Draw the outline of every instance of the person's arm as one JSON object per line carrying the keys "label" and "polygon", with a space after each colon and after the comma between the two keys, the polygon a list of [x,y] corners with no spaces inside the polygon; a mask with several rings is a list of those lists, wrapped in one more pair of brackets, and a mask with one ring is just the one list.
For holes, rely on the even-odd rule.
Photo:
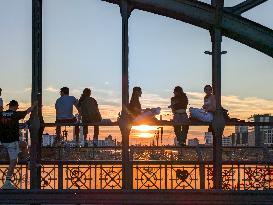
{"label": "person's arm", "polygon": [[27,109],[26,112],[27,114],[31,113],[38,104],[38,101],[35,101],[32,106]]}
{"label": "person's arm", "polygon": [[79,114],[80,112],[79,102],[74,96],[74,101],[73,105],[74,105],[78,112]]}
{"label": "person's arm", "polygon": [[207,109],[206,110],[206,111],[211,112],[215,112],[216,110],[216,100],[214,95],[211,95],[210,98],[211,102]]}
{"label": "person's arm", "polygon": [[35,101],[32,106],[28,108],[28,109],[24,111],[20,111],[16,112],[15,118],[18,120],[24,119],[26,115],[27,115],[32,112],[34,108],[38,105],[38,101]]}

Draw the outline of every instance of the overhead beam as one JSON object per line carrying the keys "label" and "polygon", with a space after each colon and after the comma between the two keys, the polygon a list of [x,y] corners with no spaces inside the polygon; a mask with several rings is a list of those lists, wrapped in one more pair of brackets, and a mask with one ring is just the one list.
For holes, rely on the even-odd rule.
{"label": "overhead beam", "polygon": [[[133,8],[172,18],[209,30],[213,29],[214,22],[214,18],[215,8],[212,6],[203,2],[186,0],[129,0]],[[225,11],[223,12],[222,21],[220,27],[223,35],[234,40],[242,43],[261,52],[273,57],[273,30],[259,24],[237,15]],[[101,0],[108,2],[116,4],[120,4],[120,0]]]}
{"label": "overhead beam", "polygon": [[267,1],[268,0],[246,0],[241,3],[235,6],[227,8],[227,11],[234,13],[232,14],[240,15],[245,12],[246,12]]}

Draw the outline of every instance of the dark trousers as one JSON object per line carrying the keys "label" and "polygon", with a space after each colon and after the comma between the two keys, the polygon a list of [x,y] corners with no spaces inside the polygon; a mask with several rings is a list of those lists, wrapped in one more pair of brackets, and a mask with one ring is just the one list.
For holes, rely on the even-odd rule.
{"label": "dark trousers", "polygon": [[[56,138],[55,143],[60,143],[62,139],[61,134],[61,126],[56,126]],[[73,123],[77,122],[77,119],[75,118],[71,118],[73,119],[56,119],[56,123]],[[75,133],[72,134],[74,134],[76,138],[76,142],[79,142],[79,133],[80,131],[79,126],[75,126]]]}
{"label": "dark trousers", "polygon": [[174,126],[174,130],[177,140],[179,144],[184,144],[185,146],[186,142],[187,136],[189,128],[189,126],[187,125],[182,125],[184,126],[179,125],[175,125],[177,126]]}
{"label": "dark trousers", "polygon": [[[95,124],[94,129],[93,141],[98,141],[99,131],[99,127],[100,126],[96,125]],[[84,138],[85,142],[87,140],[88,128],[88,126],[83,126],[83,130]]]}
{"label": "dark trousers", "polygon": [[[186,142],[187,136],[189,128],[189,126],[187,125],[174,125],[174,130],[177,140],[180,145],[184,144],[185,146]],[[177,114],[174,114],[173,122],[176,123],[184,123],[189,121],[188,117],[186,113],[180,113],[182,114],[175,113]]]}

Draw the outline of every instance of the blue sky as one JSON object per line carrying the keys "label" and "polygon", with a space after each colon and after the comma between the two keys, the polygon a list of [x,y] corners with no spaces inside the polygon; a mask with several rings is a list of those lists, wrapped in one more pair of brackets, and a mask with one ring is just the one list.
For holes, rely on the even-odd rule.
{"label": "blue sky", "polygon": [[[121,19],[118,6],[96,0],[44,0],[43,21],[43,80],[45,113],[52,116],[52,106],[58,96],[58,89],[63,86],[69,86],[73,95],[79,97],[83,87],[91,87],[102,109],[109,117],[114,118],[120,108],[121,96]],[[188,94],[191,106],[200,106],[202,102],[202,89],[204,85],[211,83],[211,57],[202,53],[211,49],[209,32],[199,28],[179,21],[141,11],[134,11],[131,16],[129,24],[130,46],[130,60],[129,71],[131,88],[137,85],[142,87],[144,92],[142,100],[144,106],[160,106],[167,112],[167,107],[174,86],[181,85]],[[273,112],[273,95],[272,91],[273,83],[273,59],[244,45],[227,38],[223,38],[223,49],[229,52],[223,56],[222,77],[223,104],[236,116],[239,111],[242,117],[250,116],[254,112]],[[0,0],[0,67],[1,71],[0,80],[0,85],[3,89],[3,97],[5,101],[15,98],[20,101],[23,106],[28,104],[30,100],[31,74],[31,0]],[[273,1],[270,0],[264,4],[243,15],[273,29]],[[241,1],[227,0],[226,6],[231,6]]]}

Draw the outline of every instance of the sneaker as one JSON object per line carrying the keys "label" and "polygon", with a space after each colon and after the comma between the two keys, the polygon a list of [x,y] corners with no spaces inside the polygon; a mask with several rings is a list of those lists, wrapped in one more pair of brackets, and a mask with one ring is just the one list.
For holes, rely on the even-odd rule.
{"label": "sneaker", "polygon": [[10,180],[6,180],[3,186],[2,185],[2,189],[7,189],[8,190],[12,189],[16,189],[16,188]]}

